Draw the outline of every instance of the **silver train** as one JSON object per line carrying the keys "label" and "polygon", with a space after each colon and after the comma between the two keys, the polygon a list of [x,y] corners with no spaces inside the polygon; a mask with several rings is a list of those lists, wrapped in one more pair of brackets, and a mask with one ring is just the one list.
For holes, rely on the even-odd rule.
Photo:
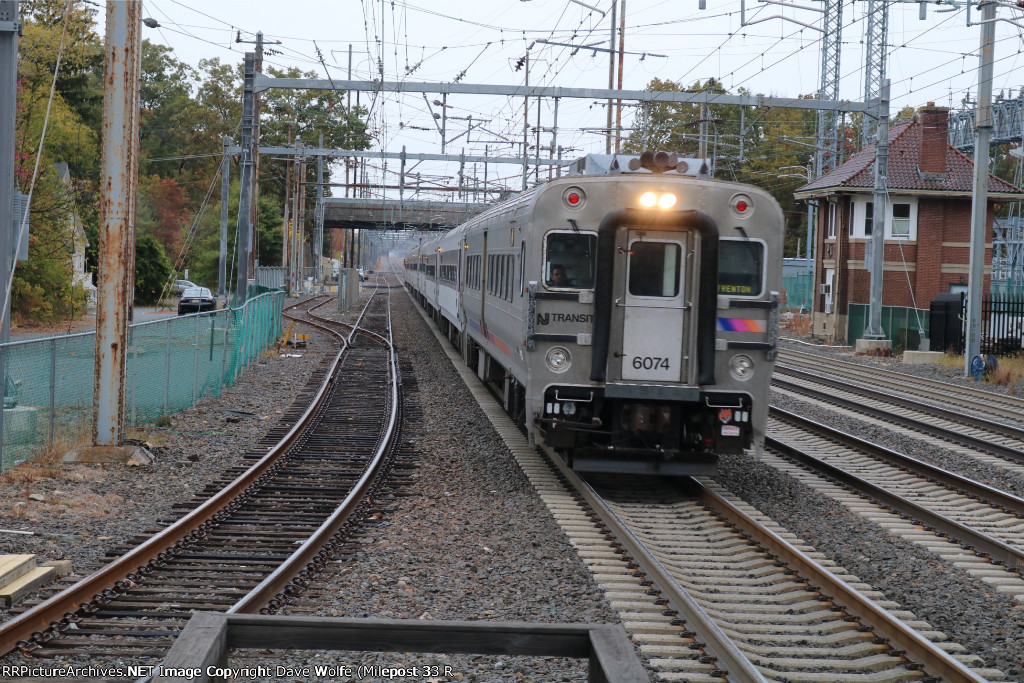
{"label": "silver train", "polygon": [[508,412],[534,442],[548,445],[578,471],[657,473],[679,475],[707,474],[716,471],[718,454],[739,452],[763,441],[777,333],[784,225],[781,209],[768,193],[756,187],[688,174],[688,164],[663,153],[646,153],[630,162],[632,172],[598,175],[573,175],[554,180],[493,207],[445,234],[424,241],[404,259],[406,284],[482,380],[490,384]]}

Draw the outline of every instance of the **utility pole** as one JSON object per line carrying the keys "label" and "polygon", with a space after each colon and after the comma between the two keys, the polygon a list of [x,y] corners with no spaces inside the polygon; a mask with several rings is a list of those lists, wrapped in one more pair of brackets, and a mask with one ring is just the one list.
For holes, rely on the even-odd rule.
{"label": "utility pole", "polygon": [[230,181],[230,159],[228,148],[231,142],[230,137],[225,135],[223,139],[223,150],[221,166],[221,174],[222,178],[221,189],[220,241],[217,296],[224,299],[227,294],[227,243],[228,221],[228,208]]}
{"label": "utility pole", "polygon": [[[624,45],[625,26],[626,0],[620,0],[621,5],[619,35],[618,66],[617,88],[620,92],[623,87]],[[616,101],[616,111],[615,154],[620,153],[621,135],[622,99]]]}
{"label": "utility pole", "polygon": [[233,304],[236,308],[241,306],[246,300],[249,271],[252,225],[251,214],[252,192],[255,102],[254,84],[255,54],[247,51],[244,58],[243,110],[241,124],[240,195],[237,228],[237,261],[236,286]]}
{"label": "utility pole", "polygon": [[[349,174],[351,166],[350,159],[345,158],[346,178],[345,196],[349,198],[349,185],[351,182],[349,178]],[[347,77],[351,82],[352,76],[352,68],[353,46],[350,44],[348,48],[348,68]],[[352,98],[351,90],[347,90],[347,113],[351,116]],[[343,234],[346,240],[349,232],[344,231]],[[345,247],[344,240],[342,249],[344,257]]]}
{"label": "utility pole", "polygon": [[[135,224],[136,214],[139,142],[139,87],[141,72],[141,4],[138,0],[112,1],[106,3],[104,54],[104,92],[102,129],[101,196],[99,210],[99,272],[97,294],[93,448],[84,450],[104,449],[104,456],[123,460],[142,449],[123,448],[125,404],[125,366],[128,349],[128,331],[133,303]],[[79,457],[86,459],[88,455],[80,452]]]}
{"label": "utility pole", "polygon": [[[613,0],[611,10],[609,54],[609,65],[608,90],[614,89],[615,81],[614,77],[615,73],[615,51],[616,14],[617,12],[618,0]],[[610,97],[607,102],[607,120],[606,125],[607,129],[606,140],[606,154],[610,154],[612,150],[612,115],[613,101]]]}
{"label": "utility pole", "polygon": [[[523,161],[522,174],[522,189],[524,192],[527,188],[527,183],[528,165],[527,161],[528,155],[528,140],[529,126],[528,115],[529,95],[524,95],[524,116],[523,139],[522,157]],[[529,74],[530,60],[529,49],[527,49],[525,57],[525,85],[528,90],[529,84]]]}
{"label": "utility pole", "polygon": [[982,11],[977,108],[977,124],[975,142],[970,258],[970,271],[967,302],[968,335],[964,357],[965,376],[970,374],[973,359],[980,354],[981,331],[981,308],[984,280],[985,245],[988,231],[987,218],[988,170],[990,138],[993,126],[991,112],[996,2],[984,2]]}
{"label": "utility pole", "polygon": [[889,82],[887,78],[882,84],[878,96],[876,157],[874,167],[874,184],[872,230],[870,245],[870,276],[869,321],[864,333],[864,338],[883,339],[885,334],[881,324],[884,268],[884,249],[887,188],[887,177],[889,138]]}

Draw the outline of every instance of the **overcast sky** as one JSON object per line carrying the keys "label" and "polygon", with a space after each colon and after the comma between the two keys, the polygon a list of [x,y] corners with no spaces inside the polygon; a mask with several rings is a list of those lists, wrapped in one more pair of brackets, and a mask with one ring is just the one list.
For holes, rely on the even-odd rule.
{"label": "overcast sky", "polygon": [[[290,0],[144,0],[144,16],[160,21],[159,29],[143,28],[145,38],[173,47],[178,58],[195,65],[202,57],[237,63],[252,46],[234,42],[240,30],[242,39],[251,41],[262,30],[271,50],[264,64],[316,72],[319,77],[347,77],[349,44],[353,49],[352,70],[354,79],[376,78],[382,61],[385,79],[452,82],[520,85],[526,73],[514,66],[532,44],[530,83],[568,87],[607,87],[609,54],[544,44],[537,40],[608,47],[612,0],[413,0]],[[707,0],[708,9],[700,10],[698,0],[626,0],[624,89],[642,89],[654,76],[686,85],[715,76],[730,90],[742,87],[755,92],[790,97],[814,92],[820,83],[820,32],[779,18],[741,27],[739,1]],[[906,105],[917,107],[930,101],[957,108],[967,94],[976,92],[980,26],[967,27],[967,9],[939,13],[932,2],[925,20],[918,19],[918,4],[893,4],[890,17],[888,74],[892,81],[893,112]],[[363,93],[362,102],[372,101],[376,148],[390,151],[439,152],[440,137],[431,118],[432,111],[421,95],[390,94],[375,99]],[[487,131],[474,130],[466,153],[483,153],[483,144],[503,138],[521,139],[523,102],[494,97],[450,96],[448,115],[484,120]],[[558,144],[578,150],[568,155],[605,151],[603,134],[584,130],[605,126],[605,109],[601,103],[566,99],[559,104]],[[844,2],[840,98],[862,100],[866,1]],[[994,92],[1016,93],[1024,84],[1023,29],[1003,22],[997,24]],[[821,14],[747,0],[747,21],[782,15],[820,27]],[[552,103],[542,104],[541,126],[553,125]],[[1024,11],[1003,9],[998,14],[1024,24]],[[467,121],[451,120],[448,137],[464,132]],[[631,125],[633,112],[626,108],[622,125]],[[536,124],[536,105],[531,102],[530,125]],[[453,144],[456,152],[464,146],[465,135]],[[799,5],[820,6],[824,3],[804,0]]]}

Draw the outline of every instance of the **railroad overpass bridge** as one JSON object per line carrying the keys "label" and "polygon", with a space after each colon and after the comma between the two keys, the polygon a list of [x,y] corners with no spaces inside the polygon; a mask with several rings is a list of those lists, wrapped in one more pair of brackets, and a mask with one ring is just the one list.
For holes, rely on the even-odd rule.
{"label": "railroad overpass bridge", "polygon": [[339,198],[325,197],[323,201],[324,207],[324,229],[397,230],[448,230],[462,223],[485,210],[491,204],[371,198]]}

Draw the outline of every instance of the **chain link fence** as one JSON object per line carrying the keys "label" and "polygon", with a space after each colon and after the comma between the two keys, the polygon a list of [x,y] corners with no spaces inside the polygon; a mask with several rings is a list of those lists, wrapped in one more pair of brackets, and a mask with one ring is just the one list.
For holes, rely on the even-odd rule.
{"label": "chain link fence", "polygon": [[[284,292],[250,285],[248,299],[242,307],[130,325],[126,367],[126,423],[134,427],[187,408],[204,396],[219,396],[223,387],[231,385],[241,372],[281,336]],[[5,369],[3,427],[0,437],[0,473],[28,459],[53,443],[73,444],[92,435],[95,344],[95,333],[91,332],[0,344],[0,368]]]}
{"label": "chain link fence", "polygon": [[[883,306],[881,312],[881,323],[885,338],[891,340],[893,345],[893,354],[908,350],[920,350],[921,338],[929,336],[930,315],[928,310],[894,306]],[[847,332],[847,344],[853,346],[858,339],[862,338],[870,317],[870,306],[866,304],[852,304],[848,304]]]}

